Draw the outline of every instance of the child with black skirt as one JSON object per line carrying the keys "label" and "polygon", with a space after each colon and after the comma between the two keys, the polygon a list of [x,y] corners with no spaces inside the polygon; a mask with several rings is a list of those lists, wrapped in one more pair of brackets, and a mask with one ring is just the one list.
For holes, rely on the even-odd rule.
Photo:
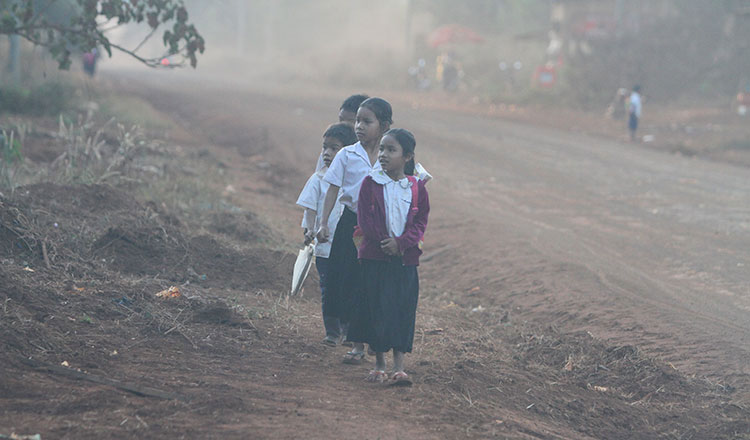
{"label": "child with black skirt", "polygon": [[[358,231],[354,234],[361,240],[357,248],[362,270],[362,285],[355,315],[349,329],[349,337],[352,341],[369,344],[376,353],[376,365],[367,378],[368,382],[383,382],[387,380],[394,384],[411,384],[410,377],[404,372],[404,354],[412,351],[419,286],[417,268],[422,251],[421,243],[427,224],[430,207],[424,180],[420,180],[413,176],[415,143],[414,135],[403,129],[392,129],[385,133],[380,142],[378,159],[382,169],[371,171],[361,184],[357,212]],[[393,350],[393,372],[389,379],[386,374],[385,352]]]}
{"label": "child with black skirt", "polygon": [[[329,299],[324,306],[324,315],[338,318],[342,323],[351,325],[354,318],[353,311],[357,308],[356,299],[360,296],[357,291],[361,286],[361,269],[352,235],[357,222],[358,197],[363,179],[374,169],[379,169],[378,152],[380,141],[392,122],[392,108],[388,102],[380,98],[369,98],[360,105],[356,115],[355,131],[358,142],[339,151],[329,167],[323,179],[329,184],[323,209],[323,215],[317,237],[320,243],[324,243],[330,239],[329,218],[337,201],[344,205],[344,211],[336,226],[329,258],[329,269],[326,295]],[[364,344],[356,342],[344,358],[344,363],[359,364],[365,359]]]}

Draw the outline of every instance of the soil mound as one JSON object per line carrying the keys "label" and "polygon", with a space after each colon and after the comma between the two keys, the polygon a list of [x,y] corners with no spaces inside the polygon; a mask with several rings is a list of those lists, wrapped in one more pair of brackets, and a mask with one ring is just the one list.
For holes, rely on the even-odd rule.
{"label": "soil mound", "polygon": [[220,212],[212,214],[210,222],[207,226],[209,230],[230,240],[246,244],[256,244],[264,241],[264,237],[268,237],[270,234],[269,228],[264,227],[253,213],[243,213]]}
{"label": "soil mound", "polygon": [[97,271],[113,271],[125,275],[145,276],[177,283],[193,282],[212,287],[250,290],[257,289],[280,289],[284,287],[282,279],[291,269],[294,260],[287,254],[250,246],[258,241],[253,231],[263,231],[253,214],[213,215],[222,221],[217,224],[209,223],[208,229],[225,233],[222,238],[205,233],[194,235],[179,219],[161,210],[154,204],[142,205],[124,191],[105,185],[57,185],[46,183],[19,188],[14,198],[1,200],[0,216],[3,226],[0,230],[0,251],[26,265],[60,267],[73,279],[90,276]]}
{"label": "soil mound", "polygon": [[[282,252],[249,247],[234,246],[206,233],[192,235],[189,228],[172,215],[160,211],[152,204],[141,204],[124,191],[105,185],[58,185],[47,183],[18,188],[13,197],[0,199],[0,312],[9,319],[0,320],[0,356],[11,365],[28,358],[80,360],[92,370],[111,356],[105,346],[127,346],[134,340],[145,335],[179,335],[192,346],[200,345],[194,336],[201,326],[227,325],[238,328],[252,328],[243,312],[207,294],[207,288],[233,289],[252,292],[284,288],[285,273],[293,263],[293,257]],[[174,285],[181,293],[177,298],[161,299],[154,294]],[[87,338],[71,337],[81,332],[90,334]],[[252,216],[248,214],[244,216],[250,229]]]}

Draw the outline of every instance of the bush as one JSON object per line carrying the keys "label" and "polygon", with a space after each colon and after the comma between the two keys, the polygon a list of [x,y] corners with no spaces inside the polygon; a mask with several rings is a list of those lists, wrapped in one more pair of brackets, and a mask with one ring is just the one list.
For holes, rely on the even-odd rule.
{"label": "bush", "polygon": [[72,107],[74,104],[75,91],[73,86],[69,84],[57,81],[43,83],[30,89],[17,86],[6,86],[0,87],[0,113],[10,113],[32,115],[56,115]]}

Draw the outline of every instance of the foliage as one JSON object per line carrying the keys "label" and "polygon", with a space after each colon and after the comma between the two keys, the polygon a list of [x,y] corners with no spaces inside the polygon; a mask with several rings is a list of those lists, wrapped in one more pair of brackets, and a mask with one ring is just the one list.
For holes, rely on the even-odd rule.
{"label": "foliage", "polygon": [[[64,183],[103,183],[129,179],[130,169],[138,156],[142,156],[145,151],[151,151],[157,147],[154,143],[148,142],[140,128],[136,126],[126,127],[112,119],[102,126],[97,126],[91,117],[77,123],[66,123],[61,115],[59,122],[59,128],[56,137],[64,144],[65,151],[54,160],[49,169],[51,180]],[[108,135],[114,137],[114,142],[108,143],[106,139]],[[114,133],[108,133],[110,125],[114,125]]]}
{"label": "foliage", "polygon": [[23,157],[21,152],[25,131],[22,126],[18,133],[13,129],[0,131],[0,187],[13,189],[15,186],[15,177],[21,164],[23,163]]}
{"label": "foliage", "polygon": [[666,102],[685,97],[702,99],[727,98],[736,95],[739,79],[746,75],[750,66],[747,49],[750,38],[748,17],[738,18],[733,27],[727,26],[728,18],[738,6],[735,1],[711,2],[704,0],[670,1],[670,14],[663,15],[647,10],[636,15],[640,24],[635,31],[616,37],[595,39],[588,42],[592,52],[590,55],[578,54],[568,59],[565,80],[571,102],[586,108],[602,108],[611,100],[616,90],[621,87],[629,88],[636,84],[642,85],[645,95],[651,101]]}
{"label": "foliage", "polygon": [[29,89],[18,86],[7,86],[0,88],[0,113],[6,112],[18,114],[43,115],[56,115],[66,110],[70,107],[75,94],[75,90],[73,86],[64,82],[54,81],[49,81]]}
{"label": "foliage", "polygon": [[[162,34],[162,41],[167,50],[166,55],[180,55],[189,61],[192,67],[197,66],[197,54],[205,51],[205,41],[193,24],[188,22],[188,12],[182,0],[0,0],[0,34],[17,34],[35,44],[48,48],[63,70],[70,67],[72,52],[86,52],[101,46],[111,57],[113,48],[123,52],[150,66],[158,66],[162,57],[146,58],[136,54],[142,43],[132,50],[113,43],[106,37],[105,32],[113,27],[133,23],[146,23],[151,30],[146,39],[152,36],[161,25],[171,25]],[[57,8],[56,14],[52,14],[53,7]]]}

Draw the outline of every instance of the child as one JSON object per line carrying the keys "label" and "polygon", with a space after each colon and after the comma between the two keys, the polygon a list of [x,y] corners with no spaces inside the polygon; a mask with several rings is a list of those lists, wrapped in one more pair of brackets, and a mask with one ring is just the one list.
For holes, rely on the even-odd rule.
{"label": "child", "polygon": [[366,343],[376,352],[376,365],[366,380],[376,382],[384,382],[386,378],[385,352],[393,350],[393,373],[389,381],[395,384],[411,384],[410,380],[404,369],[404,355],[412,350],[419,285],[417,269],[421,252],[421,241],[426,228],[430,207],[424,181],[413,177],[415,141],[414,137],[409,131],[402,129],[390,129],[381,139],[379,151],[379,159],[382,169],[371,171],[362,183],[358,201],[357,217],[362,239],[358,252],[362,267],[362,289],[357,316],[352,321],[348,336],[352,341]]}
{"label": "child", "polygon": [[364,94],[357,94],[349,97],[342,103],[338,117],[339,117],[339,122],[348,124],[353,127],[355,126],[357,111],[362,103],[370,97]]}
{"label": "child", "polygon": [[[342,190],[339,200],[344,206],[344,210],[335,229],[329,262],[328,282],[326,294],[334,304],[330,313],[347,324],[351,323],[352,311],[356,306],[356,289],[360,288],[360,266],[352,236],[357,220],[357,202],[362,181],[373,169],[380,169],[380,164],[377,159],[380,140],[392,123],[392,109],[389,103],[380,98],[369,98],[362,103],[357,112],[355,130],[358,143],[344,148],[337,154],[324,177],[325,181],[330,184],[326,196],[321,224],[317,235],[319,242],[325,242],[330,239],[329,216],[333,209],[339,190]],[[350,364],[361,364],[364,359],[364,344],[358,343],[345,355],[344,362]]]}
{"label": "child", "polygon": [[642,101],[640,93],[641,88],[639,85],[635,85],[632,89],[629,102],[629,119],[628,124],[631,142],[636,140],[636,133],[641,115],[642,111]]}
{"label": "child", "polygon": [[[369,98],[369,96],[362,94],[355,94],[357,95],[352,95],[345,99],[340,108],[338,116],[340,123],[344,123],[354,128],[357,111],[362,102]],[[318,160],[316,167],[316,171],[322,170],[323,166],[322,154]],[[344,144],[345,147],[351,144]]]}
{"label": "child", "polygon": [[[315,173],[310,177],[297,200],[297,204],[305,208],[305,212],[302,225],[306,244],[311,242],[322,220],[323,214],[323,205],[329,184],[322,179],[338,151],[345,146],[356,142],[356,138],[353,128],[346,124],[338,123],[328,127],[323,136],[323,144],[321,157],[323,161],[323,168]],[[328,315],[328,306],[327,289],[328,259],[331,246],[330,242],[325,243],[319,242],[315,247],[316,267],[319,275],[323,318],[326,335],[322,342],[327,345],[334,346],[340,341],[342,334],[341,323],[337,317]],[[344,207],[338,204],[329,217],[329,227],[335,227]]]}

